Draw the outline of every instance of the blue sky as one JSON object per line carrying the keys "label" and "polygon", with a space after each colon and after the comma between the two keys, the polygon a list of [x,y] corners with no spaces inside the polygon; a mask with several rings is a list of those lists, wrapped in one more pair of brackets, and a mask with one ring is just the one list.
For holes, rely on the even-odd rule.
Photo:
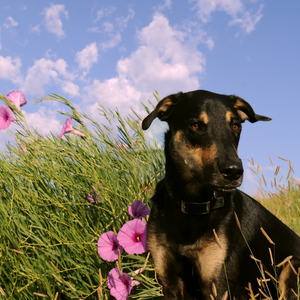
{"label": "blue sky", "polygon": [[[248,159],[254,158],[255,163],[259,163],[269,181],[276,168],[270,164],[269,155],[273,160],[275,166],[280,163],[282,175],[286,175],[289,169],[288,163],[277,158],[282,157],[291,161],[296,177],[300,176],[299,146],[300,112],[300,22],[299,18],[300,4],[298,0],[283,1],[263,0],[198,0],[176,1],[172,0],[92,1],[10,1],[2,0],[0,4],[0,93],[5,95],[12,90],[20,90],[25,93],[28,104],[22,107],[31,126],[38,129],[42,135],[52,132],[59,135],[64,120],[56,111],[60,107],[52,103],[34,105],[32,100],[50,93],[56,93],[67,98],[97,120],[96,105],[98,100],[109,108],[118,107],[125,115],[131,106],[145,116],[139,101],[154,100],[153,93],[156,89],[162,97],[180,91],[184,92],[200,88],[219,93],[238,95],[250,103],[257,113],[271,117],[272,122],[245,123],[238,153],[243,161],[246,172],[243,189],[251,192],[256,177],[248,168]],[[161,122],[156,122],[147,135],[162,138],[162,132],[165,128]],[[5,150],[5,142],[12,141],[6,129],[0,133],[0,150]]]}

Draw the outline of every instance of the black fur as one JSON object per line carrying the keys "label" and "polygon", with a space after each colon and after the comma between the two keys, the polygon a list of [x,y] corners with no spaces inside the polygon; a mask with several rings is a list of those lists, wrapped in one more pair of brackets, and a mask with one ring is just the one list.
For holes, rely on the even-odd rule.
{"label": "black fur", "polygon": [[[247,120],[251,122],[271,120],[256,114],[248,103],[239,97],[222,95],[200,90],[191,92],[171,95],[160,101],[154,111],[145,118],[142,125],[146,130],[156,117],[169,123],[169,129],[165,135],[166,177],[158,183],[155,194],[152,199],[152,205],[148,228],[147,244],[152,256],[158,277],[163,287],[165,299],[249,299],[251,291],[254,295],[259,294],[256,299],[264,299],[266,295],[272,299],[279,299],[281,292],[285,299],[298,299],[297,275],[300,264],[300,238],[291,230],[255,200],[236,188],[241,184],[243,171],[242,163],[237,154],[237,150],[241,129],[241,123]],[[217,196],[224,199],[223,207],[210,210],[207,214],[198,215],[191,211],[187,214],[182,212],[181,203],[196,203],[213,202]],[[293,256],[286,263],[275,267],[289,256]],[[274,282],[273,277],[280,283]]]}

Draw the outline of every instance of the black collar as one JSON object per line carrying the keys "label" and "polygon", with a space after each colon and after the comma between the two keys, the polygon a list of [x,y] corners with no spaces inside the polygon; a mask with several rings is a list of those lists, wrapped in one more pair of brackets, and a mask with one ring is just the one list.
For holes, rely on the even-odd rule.
{"label": "black collar", "polygon": [[212,210],[224,207],[224,198],[222,195],[218,195],[216,194],[218,193],[214,192],[212,197],[213,198],[206,202],[186,202],[182,200],[181,201],[181,212],[186,213],[184,214],[198,215],[202,215],[209,214]]}

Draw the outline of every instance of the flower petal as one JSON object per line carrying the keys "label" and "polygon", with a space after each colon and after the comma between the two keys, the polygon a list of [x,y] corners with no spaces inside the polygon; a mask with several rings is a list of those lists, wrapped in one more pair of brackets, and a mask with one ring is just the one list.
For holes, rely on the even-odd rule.
{"label": "flower petal", "polygon": [[124,273],[123,272],[122,277],[119,272],[118,268],[113,268],[109,273],[107,279],[107,284],[110,290],[110,294],[116,298],[118,300],[126,300],[131,291],[132,287],[132,280],[128,274]]}
{"label": "flower petal", "polygon": [[65,122],[63,126],[63,128],[61,132],[58,136],[60,138],[62,138],[63,135],[68,133],[72,133],[78,135],[78,136],[82,136],[84,137],[85,135],[79,131],[74,129],[73,130],[72,123],[72,117],[69,117]]}
{"label": "flower petal", "polygon": [[13,113],[9,107],[7,106],[0,106],[0,130],[3,130],[9,127],[11,123],[14,119],[14,117]]}
{"label": "flower petal", "polygon": [[58,136],[59,138],[63,138],[61,137],[66,133],[68,133],[72,131],[73,130],[72,125],[72,119],[70,116],[65,122],[63,126],[63,128],[61,132]]}
{"label": "flower petal", "polygon": [[69,117],[66,121],[65,123],[66,127],[65,126],[66,133],[72,132],[73,131],[72,122],[72,117]]}
{"label": "flower petal", "polygon": [[91,203],[94,203],[95,201],[92,195],[90,194],[88,194],[88,197]]}
{"label": "flower petal", "polygon": [[118,257],[118,251],[119,249],[121,254],[123,252],[123,248],[119,245],[117,238],[117,237],[113,231],[109,231],[107,232],[102,234],[99,239],[98,242],[98,253],[103,260],[110,261],[110,262],[115,261]]}
{"label": "flower petal", "polygon": [[146,231],[147,225],[145,221],[137,219],[136,219],[129,221],[123,225],[123,226],[120,230],[117,237],[119,243],[124,249],[128,254],[141,254],[147,251],[146,240]]}
{"label": "flower petal", "polygon": [[20,91],[11,91],[11,92],[7,94],[6,98],[20,110],[20,107],[26,104],[27,104],[27,102],[24,93]]}
{"label": "flower petal", "polygon": [[85,135],[79,131],[74,129],[71,131],[73,134],[77,134],[76,135],[85,137]]}
{"label": "flower petal", "polygon": [[137,200],[133,203],[133,204],[129,206],[128,211],[130,215],[134,218],[138,219],[145,218],[150,214],[150,211],[148,207],[141,202],[143,201]]}

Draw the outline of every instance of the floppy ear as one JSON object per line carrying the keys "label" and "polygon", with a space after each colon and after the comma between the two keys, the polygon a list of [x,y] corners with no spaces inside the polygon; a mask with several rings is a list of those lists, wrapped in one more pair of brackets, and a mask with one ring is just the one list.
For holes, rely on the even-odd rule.
{"label": "floppy ear", "polygon": [[230,97],[232,101],[232,103],[237,112],[240,116],[243,123],[246,119],[247,120],[252,123],[259,121],[269,121],[272,119],[271,118],[256,114],[255,113],[253,109],[248,102],[236,96],[232,95]]}
{"label": "floppy ear", "polygon": [[164,98],[160,101],[152,112],[146,117],[145,118],[142,123],[142,128],[143,130],[147,130],[150,126],[155,118],[157,117],[161,120],[166,122],[168,118],[172,112],[173,108],[179,99],[182,92],[179,93],[170,95]]}

